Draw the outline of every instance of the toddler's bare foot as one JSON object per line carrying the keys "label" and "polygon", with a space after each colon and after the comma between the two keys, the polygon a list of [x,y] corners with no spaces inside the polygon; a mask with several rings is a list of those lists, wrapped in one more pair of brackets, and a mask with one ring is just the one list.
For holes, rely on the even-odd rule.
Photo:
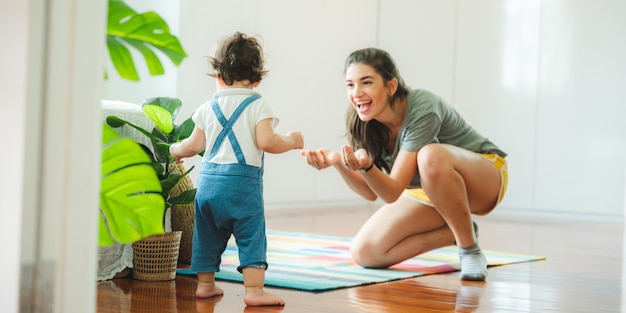
{"label": "toddler's bare foot", "polygon": [[199,298],[207,298],[222,295],[224,293],[222,289],[216,286],[216,285],[213,281],[212,283],[206,282],[202,282],[198,281],[198,283],[196,293],[196,297]]}
{"label": "toddler's bare foot", "polygon": [[246,290],[244,299],[244,303],[249,306],[281,306],[285,305],[285,301],[283,299],[272,294],[264,291],[263,288],[247,287],[246,286]]}

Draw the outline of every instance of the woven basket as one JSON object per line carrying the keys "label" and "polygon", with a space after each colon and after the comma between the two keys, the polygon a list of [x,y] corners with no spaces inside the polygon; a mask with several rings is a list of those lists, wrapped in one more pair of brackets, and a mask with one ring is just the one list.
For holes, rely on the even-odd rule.
{"label": "woven basket", "polygon": [[158,235],[154,235],[138,241],[132,244],[133,250],[133,268],[132,275],[134,279],[146,281],[162,281],[173,280],[176,276],[176,272],[179,254],[180,241],[182,232],[178,231],[174,231]]}
{"label": "woven basket", "polygon": [[177,205],[171,208],[171,226],[173,231],[180,231],[182,232],[178,262],[184,264],[191,264],[193,234],[195,214],[193,204],[189,204],[187,205]]}
{"label": "woven basket", "polygon": [[[179,256],[179,263],[186,264],[191,264],[193,230],[194,228],[195,213],[193,204],[189,204],[185,205],[176,205],[171,208],[171,226],[173,231],[182,231],[182,235],[181,240]],[[171,196],[177,196],[183,192],[195,188],[195,187],[189,175],[186,175],[176,186],[171,192]],[[173,172],[184,173],[186,172],[184,165],[180,163],[173,162],[169,164],[169,170]]]}

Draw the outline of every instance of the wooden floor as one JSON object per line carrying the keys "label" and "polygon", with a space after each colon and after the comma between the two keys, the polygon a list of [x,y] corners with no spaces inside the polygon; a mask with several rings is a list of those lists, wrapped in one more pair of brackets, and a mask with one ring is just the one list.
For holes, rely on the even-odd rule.
{"label": "wooden floor", "polygon": [[[505,217],[495,213],[477,219],[480,229],[480,245],[484,249],[546,256],[546,261],[508,265],[490,268],[487,281],[483,283],[467,283],[459,281],[459,272],[426,276],[394,282],[316,293],[273,288],[266,289],[286,299],[285,307],[246,307],[243,303],[243,286],[237,283],[219,282],[225,293],[222,297],[210,299],[194,299],[196,279],[179,275],[175,280],[164,282],[143,282],[126,277],[98,283],[97,313],[140,312],[226,312],[282,312],[286,313],[311,312],[333,313],[428,312],[620,312],[622,306],[623,260],[623,223],[552,219],[543,221]],[[318,233],[331,235],[352,236],[373,210],[344,209],[340,210],[314,210],[296,213],[268,211],[267,226],[271,229]]]}

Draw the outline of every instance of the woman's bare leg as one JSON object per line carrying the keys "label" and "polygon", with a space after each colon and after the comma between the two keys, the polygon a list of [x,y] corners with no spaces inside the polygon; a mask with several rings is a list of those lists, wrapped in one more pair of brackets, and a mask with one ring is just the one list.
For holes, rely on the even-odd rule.
{"label": "woman's bare leg", "polygon": [[407,197],[402,196],[393,203],[385,205],[375,212],[361,228],[352,242],[351,253],[354,261],[365,267],[380,268],[387,267],[433,249],[454,244],[454,236],[439,213],[433,208],[415,201]]}
{"label": "woman's bare leg", "polygon": [[[424,147],[417,156],[423,187],[435,207],[430,207],[403,196],[394,202],[383,206],[364,224],[353,240],[351,251],[354,260],[362,266],[379,268],[387,267],[433,249],[457,243],[462,255],[471,254],[466,260],[462,277],[477,280],[484,279],[483,266],[486,271],[486,261],[476,242],[471,214],[491,209],[495,205],[500,186],[500,173],[490,161],[478,154],[448,145],[437,144]],[[476,276],[469,272],[480,271]]]}
{"label": "woman's bare leg", "polygon": [[459,255],[461,262],[461,278],[465,280],[485,280],[487,273],[487,261],[476,240],[472,224],[471,213],[492,209],[496,204],[501,182],[501,176],[496,167],[487,159],[480,155],[457,147],[440,144],[432,144],[421,149],[418,155],[418,165],[423,188],[436,209],[452,231],[459,248]]}
{"label": "woman's bare leg", "polygon": [[418,166],[420,171],[422,186],[434,206],[453,232],[458,246],[467,247],[476,243],[472,224],[471,213],[479,212],[491,209],[496,203],[501,181],[500,173],[496,167],[487,159],[480,155],[454,146],[439,144],[432,144],[421,149],[418,155]]}

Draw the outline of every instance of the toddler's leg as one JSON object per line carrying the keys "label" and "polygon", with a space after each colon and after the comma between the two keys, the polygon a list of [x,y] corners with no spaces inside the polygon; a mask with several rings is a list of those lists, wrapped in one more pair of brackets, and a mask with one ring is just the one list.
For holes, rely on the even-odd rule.
{"label": "toddler's leg", "polygon": [[242,269],[245,289],[244,304],[251,306],[276,305],[283,305],[286,303],[283,299],[263,290],[264,285],[265,269],[249,267]]}
{"label": "toddler's leg", "polygon": [[196,293],[196,298],[207,298],[217,296],[223,294],[223,290],[215,285],[215,277],[213,272],[207,272],[205,273],[197,273],[198,279],[198,283]]}

